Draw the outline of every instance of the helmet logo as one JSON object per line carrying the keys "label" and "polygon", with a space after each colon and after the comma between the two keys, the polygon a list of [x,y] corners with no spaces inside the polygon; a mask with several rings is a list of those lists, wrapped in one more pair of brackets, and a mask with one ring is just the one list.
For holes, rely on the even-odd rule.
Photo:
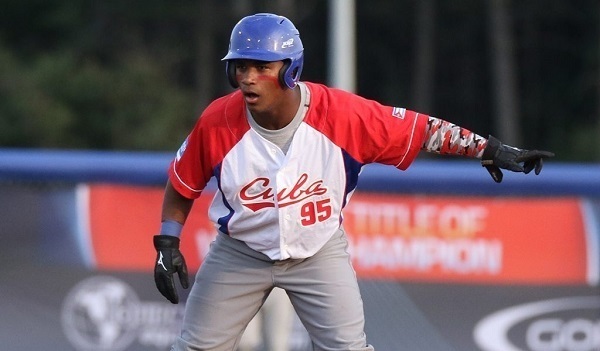
{"label": "helmet logo", "polygon": [[283,42],[281,46],[282,49],[288,48],[293,46],[294,44],[293,45],[294,40],[295,39],[292,38],[288,39],[289,40]]}

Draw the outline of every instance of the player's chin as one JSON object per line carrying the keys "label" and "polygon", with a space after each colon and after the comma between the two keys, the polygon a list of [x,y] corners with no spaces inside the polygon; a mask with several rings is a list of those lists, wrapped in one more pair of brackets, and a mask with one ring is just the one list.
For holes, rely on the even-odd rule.
{"label": "player's chin", "polygon": [[259,103],[246,103],[246,106],[249,112],[253,114],[259,114],[264,112],[265,110],[265,108]]}

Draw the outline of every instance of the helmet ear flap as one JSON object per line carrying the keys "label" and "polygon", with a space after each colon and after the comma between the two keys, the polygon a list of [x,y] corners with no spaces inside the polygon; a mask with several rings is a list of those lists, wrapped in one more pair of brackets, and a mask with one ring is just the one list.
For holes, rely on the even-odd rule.
{"label": "helmet ear flap", "polygon": [[236,66],[231,60],[227,60],[226,63],[226,73],[228,80],[230,84],[233,88],[238,88],[238,84],[236,80]]}
{"label": "helmet ear flap", "polygon": [[287,59],[283,61],[283,65],[279,72],[279,82],[282,88],[294,88],[287,85],[285,77],[289,73],[293,74],[293,72],[288,72],[290,68],[291,64],[291,60]]}

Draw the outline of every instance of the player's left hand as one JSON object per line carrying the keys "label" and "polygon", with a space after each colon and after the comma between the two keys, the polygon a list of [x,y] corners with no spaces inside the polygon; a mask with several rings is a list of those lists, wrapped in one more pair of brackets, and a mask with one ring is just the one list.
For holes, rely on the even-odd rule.
{"label": "player's left hand", "polygon": [[183,256],[179,249],[180,238],[168,235],[154,235],[153,240],[154,246],[157,251],[156,263],[154,269],[154,277],[156,285],[161,294],[174,304],[178,303],[179,299],[174,280],[173,275],[177,273],[182,286],[186,290],[189,286],[187,267]]}
{"label": "player's left hand", "polygon": [[494,137],[490,135],[488,139],[488,144],[485,149],[483,154],[481,163],[488,171],[494,180],[498,183],[502,182],[503,175],[501,169],[506,169],[515,172],[522,172],[527,174],[535,169],[535,174],[539,175],[542,169],[544,158],[554,157],[554,153],[548,151],[530,150],[521,149],[504,144]]}

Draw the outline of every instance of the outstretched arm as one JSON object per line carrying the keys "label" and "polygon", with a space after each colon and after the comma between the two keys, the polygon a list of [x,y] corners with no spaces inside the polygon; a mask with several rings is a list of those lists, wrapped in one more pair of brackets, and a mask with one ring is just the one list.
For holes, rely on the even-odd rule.
{"label": "outstretched arm", "polygon": [[428,152],[447,155],[461,155],[481,159],[482,166],[486,168],[494,180],[499,183],[502,181],[503,175],[501,169],[507,169],[516,172],[523,172],[527,174],[534,170],[536,175],[540,173],[543,165],[543,159],[553,157],[554,153],[546,151],[530,150],[521,149],[504,144],[492,136],[487,139],[466,129],[444,120],[430,116],[427,125],[426,135],[422,149]]}
{"label": "outstretched arm", "polygon": [[445,155],[460,155],[477,158],[481,158],[487,145],[486,139],[466,129],[444,120],[435,117],[429,116],[427,127],[426,135],[422,149],[429,152]]}

